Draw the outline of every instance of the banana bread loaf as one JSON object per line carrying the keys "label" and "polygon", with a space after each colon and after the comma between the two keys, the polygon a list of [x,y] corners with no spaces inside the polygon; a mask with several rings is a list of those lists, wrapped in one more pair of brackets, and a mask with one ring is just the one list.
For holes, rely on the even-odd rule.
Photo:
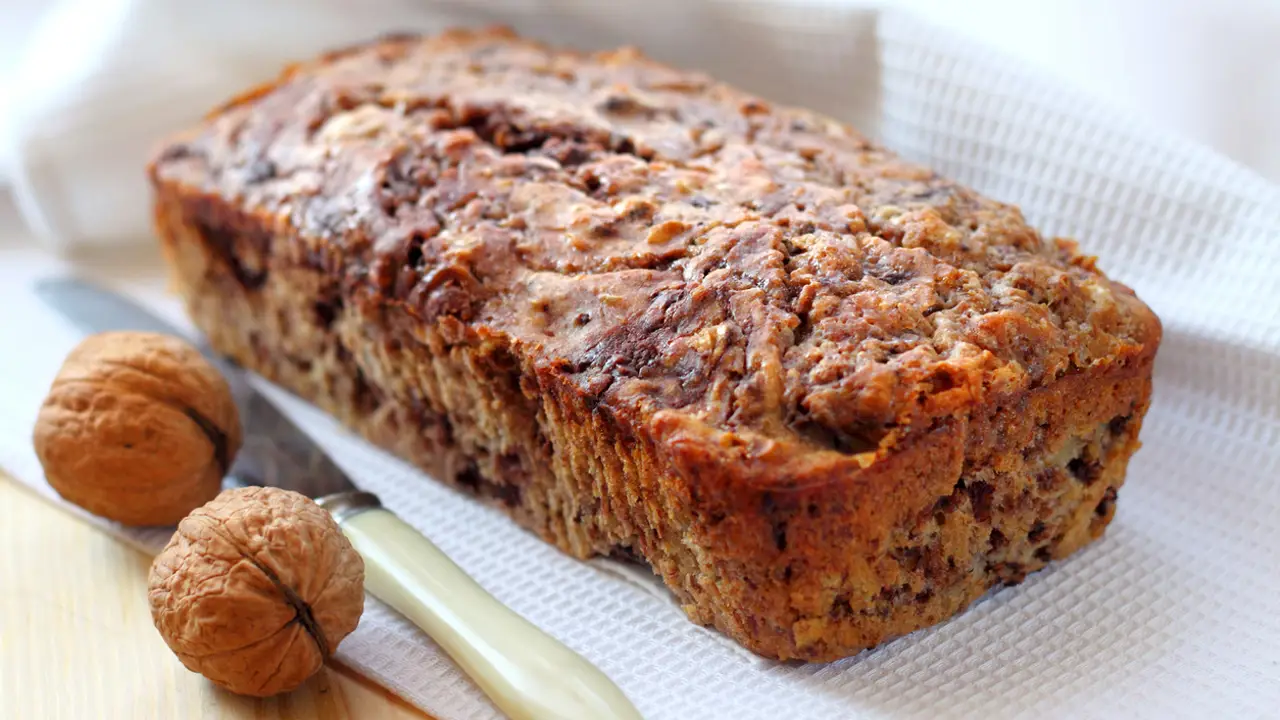
{"label": "banana bread loaf", "polygon": [[590,56],[547,48],[500,30],[382,38],[289,68],[275,81],[236,98],[163,146],[150,165],[158,232],[189,312],[217,349],[335,414],[346,424],[442,480],[499,506],[518,522],[574,556],[608,555],[650,565],[690,615],[767,658],[830,661],[949,618],[996,584],[1009,584],[1098,538],[1111,519],[1149,400],[1160,322],[1130,289],[1108,279],[1069,241],[1041,237],[1016,210],[901,160],[840,123],[653,62],[630,49]]}

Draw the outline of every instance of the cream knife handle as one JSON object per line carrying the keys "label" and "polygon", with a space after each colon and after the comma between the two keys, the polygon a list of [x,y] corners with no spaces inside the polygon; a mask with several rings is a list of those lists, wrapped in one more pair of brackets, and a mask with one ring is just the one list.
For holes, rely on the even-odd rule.
{"label": "cream knife handle", "polygon": [[618,687],[599,669],[491,596],[429,540],[391,512],[375,505],[344,513],[330,507],[343,530],[366,563],[366,588],[371,594],[396,609],[424,631],[452,657],[498,707],[513,720],[596,720],[629,719],[641,720],[641,716]]}

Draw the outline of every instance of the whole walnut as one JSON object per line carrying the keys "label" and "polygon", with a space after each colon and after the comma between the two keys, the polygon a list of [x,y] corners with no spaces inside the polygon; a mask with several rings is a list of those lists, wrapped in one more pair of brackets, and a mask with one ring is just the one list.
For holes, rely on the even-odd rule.
{"label": "whole walnut", "polygon": [[227,490],[182,520],[169,543],[151,565],[148,597],[155,625],[169,647],[188,669],[237,694],[265,697],[292,690],[316,673],[342,640],[357,627],[363,608],[364,563],[328,512],[301,494],[276,488],[254,487]]}
{"label": "whole walnut", "polygon": [[34,446],[50,485],[64,498],[98,515],[130,525],[173,525],[192,510],[215,497],[241,443],[241,424],[227,380],[192,346],[179,338],[151,332],[106,332],[87,337],[67,356],[40,410],[34,430]]}

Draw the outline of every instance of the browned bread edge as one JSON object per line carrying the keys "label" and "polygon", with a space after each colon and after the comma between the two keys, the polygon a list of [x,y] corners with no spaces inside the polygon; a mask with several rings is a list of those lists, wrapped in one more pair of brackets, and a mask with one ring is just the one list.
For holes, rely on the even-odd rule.
{"label": "browned bread edge", "polygon": [[[1037,385],[988,392],[979,402],[960,405],[871,452],[808,453],[780,444],[776,450],[662,408],[641,418],[632,407],[602,402],[503,335],[444,314],[426,320],[403,300],[344,278],[298,229],[229,195],[163,172],[171,146],[152,164],[157,229],[176,284],[195,322],[220,351],[326,409],[374,442],[426,469],[438,479],[489,501],[550,542],[577,557],[608,555],[650,564],[695,622],[714,626],[752,651],[771,658],[831,661],[947,619],[997,584],[1013,582],[1101,536],[1111,517],[1150,399],[1152,366],[1160,336],[1159,320],[1129,294],[1141,343]],[[228,104],[251,103],[272,90],[268,85]]]}

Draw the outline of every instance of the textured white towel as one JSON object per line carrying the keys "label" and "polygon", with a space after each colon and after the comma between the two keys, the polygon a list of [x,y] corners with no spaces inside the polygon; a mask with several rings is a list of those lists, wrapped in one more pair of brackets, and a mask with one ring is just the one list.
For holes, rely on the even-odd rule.
{"label": "textured white towel", "polygon": [[[607,24],[569,11],[570,2],[433,4],[435,22],[505,20],[534,35],[593,47],[633,41],[668,60],[702,67],[779,100],[804,102],[853,121],[901,152],[998,198],[1019,203],[1046,232],[1078,237],[1112,275],[1136,288],[1165,321],[1165,343],[1158,360],[1155,401],[1114,522],[1104,539],[1014,588],[998,590],[955,619],[854,658],[826,666],[774,664],[746,655],[714,634],[692,626],[651,582],[619,577],[608,563],[574,562],[508,522],[344,433],[316,411],[276,391],[275,395],[357,479],[430,537],[502,600],[591,659],[617,680],[648,719],[795,718],[830,720],[868,717],[1275,718],[1280,700],[1280,395],[1280,189],[1213,153],[1106,111],[1005,60],[907,16],[823,4],[802,12],[762,2],[700,3],[649,0],[642,7],[620,3]],[[28,282],[61,263],[34,251],[0,250],[0,466],[48,494],[29,443],[32,419],[48,383],[77,334],[32,298]],[[339,649],[340,658],[445,720],[494,717],[496,712],[429,640],[372,600],[360,627]],[[159,278],[113,261],[99,271],[175,318],[182,318]],[[123,537],[153,550],[165,537],[113,528]],[[700,36],[726,52],[709,54],[687,41]]]}

